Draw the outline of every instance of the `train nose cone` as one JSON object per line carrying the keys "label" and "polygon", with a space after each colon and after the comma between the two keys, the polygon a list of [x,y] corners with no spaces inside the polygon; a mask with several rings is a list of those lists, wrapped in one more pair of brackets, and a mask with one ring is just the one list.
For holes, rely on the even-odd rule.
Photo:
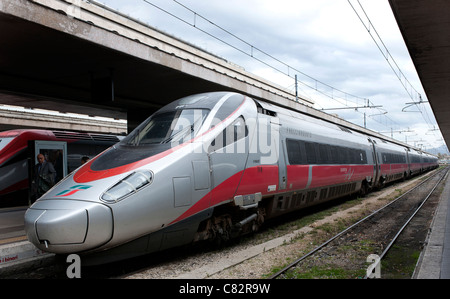
{"label": "train nose cone", "polygon": [[88,217],[87,210],[32,210],[27,216],[37,220],[35,224],[36,235],[40,241],[47,241],[48,243],[56,245],[61,244],[79,244],[84,242],[86,237],[88,226]]}
{"label": "train nose cone", "polygon": [[61,254],[77,252],[93,249],[102,245],[109,241],[112,237],[113,231],[113,220],[111,210],[103,204],[72,200],[44,200],[37,202],[28,209],[25,215],[25,228],[29,241],[42,250]]}

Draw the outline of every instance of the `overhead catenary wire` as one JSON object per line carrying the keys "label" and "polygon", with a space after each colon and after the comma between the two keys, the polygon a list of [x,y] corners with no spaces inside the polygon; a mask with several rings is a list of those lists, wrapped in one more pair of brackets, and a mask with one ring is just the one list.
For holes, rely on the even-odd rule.
{"label": "overhead catenary wire", "polygon": [[[423,112],[419,105],[428,102],[422,100],[422,96],[414,87],[407,78],[399,66],[394,58],[376,29],[361,3],[359,0],[356,0],[360,8],[362,13],[359,13],[358,11],[352,3],[351,0],[347,0],[350,5],[357,16],[369,34],[383,56],[398,79],[413,102],[410,104],[417,106],[418,110],[422,114],[423,118],[429,127],[433,127],[433,123],[430,118],[425,108]],[[371,33],[374,31],[375,35]]]}
{"label": "overhead catenary wire", "polygon": [[[307,78],[313,82],[313,85],[300,80],[297,82],[319,93],[344,105],[346,105],[338,101],[339,97],[347,101],[350,98],[361,101],[367,101],[367,99],[362,97],[351,94],[334,87],[307,74],[288,64],[244,40],[226,29],[193,10],[176,0],[172,0],[174,2],[193,14],[193,21],[188,21],[151,2],[147,0],[142,1],[165,13],[213,38],[245,55],[249,56],[264,65],[293,79],[294,79],[295,74],[299,74]],[[201,19],[242,43],[248,47],[248,49],[244,50],[201,28],[199,22],[200,18]],[[285,71],[280,68],[269,63],[260,58],[256,57],[256,52],[257,52],[263,55],[284,67],[285,67]],[[323,89],[328,89],[328,92]],[[352,102],[358,104],[358,102]]]}
{"label": "overhead catenary wire", "polygon": [[[345,92],[319,80],[293,67],[244,40],[226,29],[213,22],[176,0],[172,1],[194,14],[194,24],[189,24],[194,27],[195,27],[201,31],[206,33],[206,32],[196,26],[197,17],[201,18],[212,25],[217,28],[250,47],[250,54],[231,45],[230,46],[262,63],[267,66],[292,78],[289,70],[292,70],[314,81],[314,87],[302,81],[297,81],[297,75],[295,75],[295,85],[298,82],[315,91],[327,97],[332,99],[345,106],[351,108],[347,102],[349,97],[361,100],[366,103],[368,108],[377,108],[378,106],[373,103],[369,99],[361,97]],[[255,57],[254,52],[255,50],[275,61],[287,67],[288,72],[287,73]],[[392,127],[392,125],[399,125],[384,113],[378,115],[383,115],[387,123],[384,123],[372,118],[376,122],[387,127]],[[319,89],[317,84],[320,84],[327,88],[331,89],[331,95]],[[228,45],[228,43],[217,37],[208,33],[207,34]],[[344,97],[335,96],[335,91],[342,94]],[[345,100],[345,103],[340,102],[339,98]],[[356,104],[360,104],[357,101]],[[399,69],[398,65],[395,63]]]}
{"label": "overhead catenary wire", "polygon": [[[351,2],[351,0],[347,0],[350,5],[369,34],[395,74],[399,80],[410,97],[413,101],[421,99],[421,95],[413,86],[404,74],[400,68],[379,34],[363,7],[359,0],[357,0],[362,12],[364,15],[368,24],[367,26],[362,17]],[[371,33],[375,32],[376,37]]]}
{"label": "overhead catenary wire", "polygon": [[[334,87],[309,75],[286,63],[246,41],[240,37],[216,23],[177,0],[172,1],[181,7],[193,16],[191,20],[186,15],[182,17],[164,8],[150,0],[142,0],[147,4],[176,19],[190,26],[216,40],[249,57],[275,71],[287,76],[292,79],[298,74],[304,77],[307,80],[298,80],[298,86],[304,86],[311,89],[317,93],[335,101],[341,105],[348,107],[361,105],[361,101],[365,103],[371,101],[366,98],[354,95]],[[398,126],[400,125],[384,114],[376,114],[378,119],[371,117],[372,120],[386,127]],[[225,36],[212,33],[207,28],[207,24],[225,33]],[[233,38],[231,39],[226,39],[226,36]],[[240,42],[237,47],[236,42]]]}

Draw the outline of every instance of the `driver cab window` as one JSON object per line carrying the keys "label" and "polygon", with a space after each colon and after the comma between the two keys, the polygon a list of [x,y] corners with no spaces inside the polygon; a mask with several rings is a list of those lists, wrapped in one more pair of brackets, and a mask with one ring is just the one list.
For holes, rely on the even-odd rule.
{"label": "driver cab window", "polygon": [[241,116],[223,130],[211,143],[208,150],[209,152],[213,152],[225,147],[236,142],[241,139],[245,138],[248,134],[248,129],[245,122],[244,118]]}

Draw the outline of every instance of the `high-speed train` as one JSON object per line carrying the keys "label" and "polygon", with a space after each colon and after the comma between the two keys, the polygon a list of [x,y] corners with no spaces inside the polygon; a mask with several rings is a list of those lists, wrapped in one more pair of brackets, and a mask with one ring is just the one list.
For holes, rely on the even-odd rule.
{"label": "high-speed train", "polygon": [[48,161],[52,162],[57,172],[55,180],[63,179],[64,172],[71,172],[80,166],[82,156],[93,157],[118,142],[123,137],[103,134],[45,130],[29,129],[17,129],[0,132],[0,206],[15,206],[28,204],[30,184],[31,168],[36,163],[36,154],[41,153],[45,155]]}
{"label": "high-speed train", "polygon": [[173,102],[157,111],[125,138],[72,173],[33,204],[26,212],[25,223],[28,239],[40,249],[59,254],[79,253],[105,261],[126,258],[202,240],[226,240],[234,236],[256,230],[267,219],[292,211],[354,193],[366,193],[371,189],[437,167],[437,159],[429,154],[375,137],[365,135],[347,128],[239,94],[228,92],[214,92],[189,96]]}

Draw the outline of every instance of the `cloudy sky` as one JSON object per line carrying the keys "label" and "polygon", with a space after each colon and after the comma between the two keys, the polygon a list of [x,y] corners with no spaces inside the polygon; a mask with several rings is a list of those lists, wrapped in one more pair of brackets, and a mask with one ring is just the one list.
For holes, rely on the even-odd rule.
{"label": "cloudy sky", "polygon": [[[299,95],[313,100],[317,109],[364,106],[369,99],[370,104],[381,108],[327,110],[326,113],[337,113],[340,117],[364,127],[364,111],[366,114],[366,127],[372,130],[382,132],[393,132],[393,138],[427,149],[438,147],[444,144],[430,106],[426,104],[407,108],[402,112],[408,102],[419,101],[417,92],[428,101],[387,0],[321,0],[229,0],[225,1],[213,0],[99,0],[99,2],[208,51],[240,66],[253,73],[294,91],[294,75],[297,74]],[[409,81],[407,92],[385,58],[388,54],[385,49],[381,52],[360,20],[358,13],[367,27],[369,23],[362,9],[364,10],[373,25],[370,30],[382,48],[381,42],[375,34],[375,29],[390,54],[389,60],[394,66],[394,60],[403,73],[402,82]],[[265,64],[253,59],[250,55],[262,60]]]}

